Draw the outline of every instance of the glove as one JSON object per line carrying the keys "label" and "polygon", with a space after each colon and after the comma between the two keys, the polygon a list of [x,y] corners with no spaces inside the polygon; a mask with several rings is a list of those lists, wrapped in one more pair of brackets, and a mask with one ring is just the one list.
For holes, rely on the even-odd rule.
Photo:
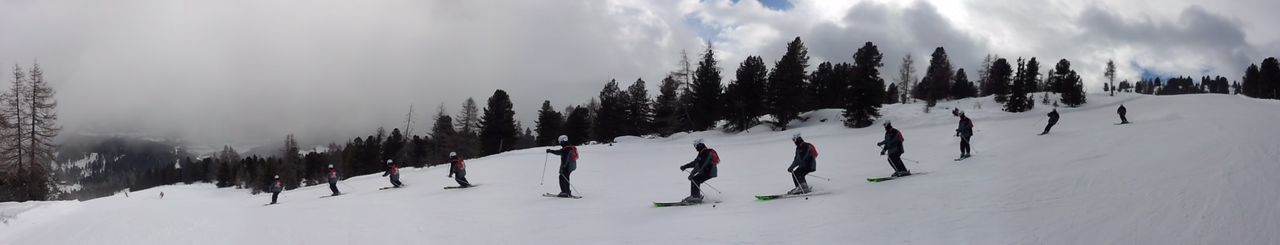
{"label": "glove", "polygon": [[685,169],[689,168],[685,166],[681,166],[678,168],[682,171],[685,171]]}
{"label": "glove", "polygon": [[453,175],[451,174],[446,177],[448,178],[452,178]]}
{"label": "glove", "polygon": [[787,170],[787,172],[794,172],[794,168],[789,167]]}
{"label": "glove", "polygon": [[880,142],[876,144],[878,145],[876,146],[882,146],[886,143],[882,142]]}
{"label": "glove", "polygon": [[553,151],[549,149],[544,150],[547,152],[545,153],[550,153]]}
{"label": "glove", "polygon": [[880,153],[880,155],[885,155],[886,153],[883,149]]}

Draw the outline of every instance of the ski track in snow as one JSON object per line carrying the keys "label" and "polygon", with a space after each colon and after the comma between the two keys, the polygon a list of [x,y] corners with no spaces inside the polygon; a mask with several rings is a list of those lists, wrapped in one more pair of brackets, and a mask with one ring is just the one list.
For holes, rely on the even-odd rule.
{"label": "ski track in snow", "polygon": [[[989,98],[945,102],[926,115],[919,104],[886,106],[881,112],[904,132],[906,153],[910,170],[930,174],[871,184],[864,178],[889,176],[891,170],[875,144],[884,136],[880,126],[848,130],[837,121],[839,110],[822,110],[804,115],[811,120],[792,123],[792,131],[774,132],[758,126],[749,133],[697,132],[656,139],[628,137],[613,145],[580,146],[579,168],[571,178],[583,199],[545,198],[540,194],[559,191],[553,173],[539,186],[543,147],[468,160],[468,178],[485,187],[461,190],[442,190],[443,186],[456,185],[443,168],[401,169],[406,188],[378,191],[389,182],[375,174],[350,178],[338,185],[345,195],[331,198],[315,198],[330,193],[326,184],[282,192],[280,205],[265,206],[270,194],[250,195],[244,190],[214,188],[208,184],[166,186],[86,201],[0,203],[0,244],[673,244],[1280,244],[1280,158],[1280,133],[1273,127],[1280,118],[1278,103],[1227,95],[1150,96],[1089,94],[1089,103],[1080,108],[1059,108],[1063,118],[1048,135],[1036,136],[1043,128],[1050,106],[1039,104],[1027,113],[1005,113]],[[690,141],[701,137],[721,154],[720,177],[707,182],[724,193],[703,187],[709,199],[722,200],[722,204],[656,208],[651,203],[676,201],[688,195],[687,174],[676,169],[695,156]],[[832,180],[808,179],[814,188],[831,194],[758,202],[753,195],[784,193],[793,186],[786,170],[794,152],[789,136],[799,131],[820,150],[817,174]],[[959,138],[953,137],[957,118],[950,115],[950,107],[963,109],[976,123],[972,158],[957,162]],[[1116,105],[1126,104],[1132,124],[1117,126]],[[980,100],[984,109],[972,108]]]}

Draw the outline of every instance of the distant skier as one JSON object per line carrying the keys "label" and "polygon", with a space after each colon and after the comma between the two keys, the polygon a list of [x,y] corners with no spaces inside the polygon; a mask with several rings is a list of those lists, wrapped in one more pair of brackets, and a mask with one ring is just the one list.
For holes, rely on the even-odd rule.
{"label": "distant skier", "polygon": [[337,187],[338,177],[335,167],[331,163],[328,166],[329,173],[328,174],[328,179],[329,187],[332,192],[331,196],[336,196],[341,194]]}
{"label": "distant skier", "polygon": [[569,139],[565,134],[558,137],[558,142],[562,148],[555,150],[547,149],[546,152],[560,156],[559,180],[560,192],[557,196],[560,197],[571,197],[572,195],[570,180],[570,175],[576,168],[576,161],[578,158],[578,152],[575,146],[570,144]]}
{"label": "distant skier", "polygon": [[892,175],[892,177],[899,177],[912,175],[906,167],[901,159],[901,155],[905,152],[903,145],[904,139],[900,131],[894,128],[891,123],[886,121],[884,124],[885,132],[884,140],[878,143],[877,145],[882,147],[881,155],[888,153],[888,160],[895,172]]}
{"label": "distant skier", "polygon": [[463,159],[454,152],[449,152],[450,164],[450,171],[448,177],[454,177],[456,181],[459,185],[459,187],[464,188],[470,187],[471,185],[465,177],[466,173],[465,166]]}
{"label": "distant skier", "polygon": [[794,158],[792,164],[788,167],[788,172],[792,173],[793,183],[796,187],[792,190],[787,194],[804,194],[812,191],[806,180],[806,175],[816,171],[816,158],[818,154],[815,146],[804,141],[800,134],[795,134],[792,138],[796,146]]}
{"label": "distant skier", "polygon": [[274,178],[274,182],[270,188],[270,190],[272,193],[272,202],[269,204],[277,204],[278,197],[279,195],[283,190],[283,184],[281,180],[279,175],[275,175]]}
{"label": "distant skier", "polygon": [[1041,135],[1047,134],[1054,125],[1058,122],[1059,118],[1059,114],[1056,110],[1056,108],[1054,108],[1049,114],[1048,112],[1049,121]]}
{"label": "distant skier", "polygon": [[698,152],[697,157],[692,161],[679,167],[681,171],[692,168],[688,178],[691,182],[691,195],[682,200],[682,202],[689,203],[698,203],[702,201],[703,197],[700,187],[701,184],[710,179],[717,177],[717,166],[719,162],[719,157],[715,150],[707,147],[702,139],[698,139],[694,143],[695,148]]}
{"label": "distant skier", "polygon": [[1118,113],[1121,120],[1121,124],[1128,124],[1127,118],[1126,116],[1127,110],[1126,108],[1122,103],[1117,110],[1117,114]]}
{"label": "distant skier", "polygon": [[960,118],[959,125],[956,131],[956,136],[961,138],[961,142],[960,146],[961,154],[960,158],[966,158],[970,156],[970,140],[973,134],[973,128],[974,126],[970,118],[968,118],[963,112],[959,113]]}
{"label": "distant skier", "polygon": [[398,188],[402,186],[402,184],[399,179],[398,167],[392,160],[388,159],[386,162],[387,166],[387,170],[384,172],[383,177],[390,176],[390,181],[394,188]]}

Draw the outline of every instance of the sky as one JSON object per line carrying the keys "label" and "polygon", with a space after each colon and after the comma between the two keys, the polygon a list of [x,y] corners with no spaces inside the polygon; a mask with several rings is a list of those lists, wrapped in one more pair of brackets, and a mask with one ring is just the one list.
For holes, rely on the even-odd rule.
{"label": "sky", "polygon": [[1100,91],[1105,61],[1117,62],[1119,79],[1137,80],[1143,73],[1170,76],[1222,75],[1236,81],[1248,65],[1280,54],[1280,34],[1267,26],[1280,20],[1280,1],[1140,0],[1118,1],[1064,0],[929,0],[907,1],[857,0],[592,0],[360,1],[338,0],[184,0],[58,1],[0,0],[0,68],[27,67],[38,61],[58,95],[60,121],[67,134],[118,133],[182,139],[193,144],[218,145],[274,144],[293,132],[305,144],[321,144],[371,134],[376,127],[403,128],[409,107],[413,106],[416,133],[425,134],[439,105],[455,115],[464,99],[473,96],[482,107],[496,89],[506,90],[514,100],[517,117],[525,127],[532,127],[541,102],[548,99],[557,109],[588,102],[612,78],[626,86],[642,78],[655,96],[657,83],[677,66],[682,50],[694,58],[710,43],[716,51],[726,84],[739,63],[750,55],[761,55],[771,68],[789,41],[799,36],[809,49],[811,70],[823,61],[850,62],[852,53],[866,41],[874,42],[885,56],[881,72],[889,82],[907,53],[915,57],[916,70],[923,71],[934,48],[944,46],[953,64],[974,76],[983,57],[992,53],[1005,58],[1038,57],[1046,70],[1060,59],[1069,59],[1091,91]]}

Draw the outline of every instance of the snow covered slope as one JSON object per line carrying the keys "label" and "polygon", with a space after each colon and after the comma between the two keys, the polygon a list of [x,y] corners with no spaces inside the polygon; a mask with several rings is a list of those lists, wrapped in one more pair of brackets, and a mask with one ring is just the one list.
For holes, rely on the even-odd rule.
{"label": "snow covered slope", "polygon": [[[539,185],[544,147],[469,160],[469,179],[483,186],[465,190],[442,190],[441,186],[454,185],[445,168],[405,169],[402,177],[408,188],[379,191],[388,181],[377,176],[356,176],[339,186],[350,194],[326,199],[327,186],[306,187],[281,194],[283,204],[263,207],[270,195],[248,195],[244,190],[216,189],[209,185],[169,186],[82,202],[0,203],[0,244],[655,244],[749,243],[771,244],[1280,244],[1280,130],[1280,103],[1225,95],[1146,96],[1093,94],[1084,108],[1061,108],[1062,120],[1050,135],[1038,136],[1049,108],[1041,103],[1031,113],[1003,113],[987,98],[944,103],[926,115],[918,104],[886,106],[884,119],[891,120],[905,133],[909,169],[927,174],[879,183],[867,183],[864,178],[887,176],[891,171],[875,144],[884,134],[879,126],[853,130],[841,127],[833,110],[815,112],[789,132],[771,132],[758,128],[750,133],[701,132],[657,139],[630,138],[612,146],[584,146],[574,181],[582,200],[539,197],[555,190],[554,165],[545,185]],[[676,201],[688,194],[688,182],[677,167],[695,157],[690,141],[703,137],[722,157],[720,177],[708,182],[723,194],[708,189],[710,198],[724,201],[717,206],[653,208],[653,201]],[[792,188],[786,171],[794,146],[788,141],[793,132],[801,132],[821,150],[817,174],[832,180],[809,179],[814,186],[834,193],[805,199],[757,201],[751,195],[779,193]],[[953,137],[956,121],[948,108],[957,106],[971,114],[977,127],[972,158],[958,162],[958,138]],[[1124,102],[1133,125],[1116,125],[1115,107]]]}

